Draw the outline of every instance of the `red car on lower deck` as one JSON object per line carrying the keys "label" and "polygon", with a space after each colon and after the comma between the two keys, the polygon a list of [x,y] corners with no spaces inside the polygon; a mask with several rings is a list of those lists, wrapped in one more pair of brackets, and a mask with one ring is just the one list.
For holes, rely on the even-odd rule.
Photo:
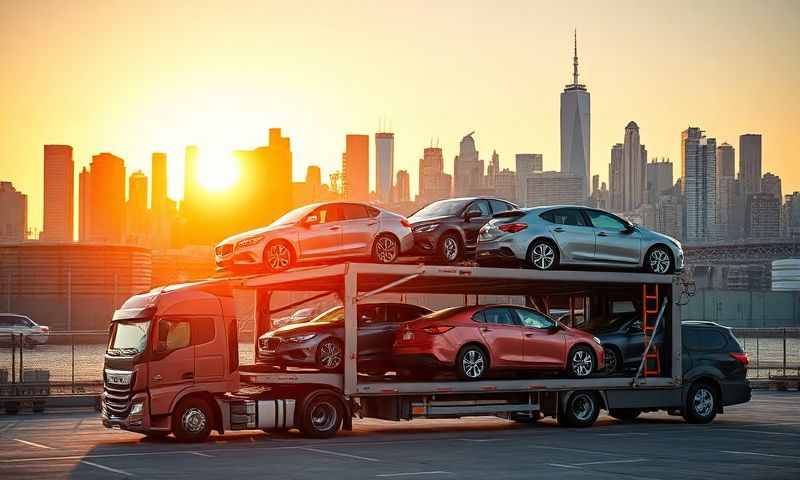
{"label": "red car on lower deck", "polygon": [[485,305],[445,309],[406,323],[395,334],[393,357],[398,365],[410,367],[454,368],[459,377],[470,380],[482,379],[489,370],[536,370],[565,371],[572,377],[586,377],[604,368],[604,352],[599,340],[590,333],[568,327],[533,309],[514,305]]}

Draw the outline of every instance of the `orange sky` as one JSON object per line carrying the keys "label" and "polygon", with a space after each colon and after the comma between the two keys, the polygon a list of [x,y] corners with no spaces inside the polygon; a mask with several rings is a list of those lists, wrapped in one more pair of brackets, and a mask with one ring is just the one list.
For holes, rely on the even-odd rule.
{"label": "orange sky", "polygon": [[738,135],[750,131],[764,134],[764,169],[782,176],[784,192],[799,189],[800,113],[800,1],[723,2],[569,2],[554,6],[552,2],[387,2],[287,1],[214,2],[0,1],[0,176],[29,195],[29,226],[41,228],[43,143],[66,143],[75,147],[76,173],[98,152],[110,151],[124,158],[129,172],[140,168],[149,174],[150,151],[166,151],[170,156],[170,195],[180,198],[183,146],[194,143],[224,160],[224,151],[265,144],[268,127],[281,126],[293,142],[295,179],[302,179],[307,164],[321,164],[325,175],[340,167],[345,133],[374,133],[383,117],[396,134],[395,167],[411,169],[412,192],[416,191],[416,168],[423,148],[438,137],[449,171],[461,137],[473,129],[482,158],[489,159],[492,149],[499,151],[502,167],[512,168],[516,152],[543,152],[546,169],[559,169],[559,93],[571,79],[572,28],[578,29],[581,78],[592,95],[592,170],[606,180],[611,144],[622,141],[626,122],[636,120],[650,156],[669,156],[679,166],[680,131],[690,124],[738,147]]}

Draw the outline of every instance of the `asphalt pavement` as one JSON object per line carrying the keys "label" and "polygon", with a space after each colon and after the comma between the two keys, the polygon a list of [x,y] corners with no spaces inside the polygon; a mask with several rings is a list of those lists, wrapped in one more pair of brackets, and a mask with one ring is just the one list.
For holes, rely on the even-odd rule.
{"label": "asphalt pavement", "polygon": [[529,427],[500,419],[479,417],[456,420],[420,420],[401,422],[356,419],[353,432],[341,432],[334,440],[305,440],[296,430],[283,434],[245,432],[214,436],[206,443],[190,445],[178,444],[171,438],[159,441],[147,440],[136,434],[103,428],[97,413],[84,410],[0,416],[0,479],[57,478],[98,479],[134,478],[147,479],[228,479],[251,478],[292,479],[400,479],[443,480],[460,478],[481,479],[581,478],[604,479],[800,479],[800,392],[754,392],[751,403],[730,407],[710,425],[687,425],[681,418],[659,413],[645,414],[636,422],[625,424],[603,415],[590,429],[565,429],[549,418]]}

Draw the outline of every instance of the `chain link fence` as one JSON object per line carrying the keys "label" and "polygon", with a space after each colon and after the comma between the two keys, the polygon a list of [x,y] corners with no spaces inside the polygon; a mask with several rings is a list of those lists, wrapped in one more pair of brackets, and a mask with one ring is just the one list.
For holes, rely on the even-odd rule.
{"label": "chain link fence", "polygon": [[[51,332],[47,335],[0,334],[0,397],[17,394],[60,394],[101,392],[102,388],[102,375],[104,356],[108,341],[108,333],[104,331],[77,331],[73,332]],[[740,343],[749,356],[748,377],[755,379],[767,379],[771,377],[800,375],[800,328],[760,329],[736,329],[735,333]],[[251,332],[243,331],[240,335],[239,351],[241,364],[251,364],[255,360]]]}

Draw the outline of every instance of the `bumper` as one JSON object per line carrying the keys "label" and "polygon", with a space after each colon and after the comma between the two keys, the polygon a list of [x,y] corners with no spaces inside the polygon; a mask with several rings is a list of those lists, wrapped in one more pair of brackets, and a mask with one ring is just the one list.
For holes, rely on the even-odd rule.
{"label": "bumper", "polygon": [[114,416],[105,408],[105,397],[106,393],[101,393],[101,421],[104,427],[109,428],[117,428],[130,431],[139,432],[145,432],[153,430],[150,421],[148,395],[144,392],[136,394],[131,398],[130,405],[142,404],[142,410],[138,413],[129,413],[124,416]]}
{"label": "bumper", "polygon": [[402,354],[393,356],[393,361],[395,366],[402,368],[414,370],[417,369],[436,369],[452,367],[452,363],[449,364],[441,361],[432,354]]}
{"label": "bumper", "polygon": [[721,382],[722,404],[725,406],[734,405],[749,402],[751,399],[751,388],[748,380],[744,380],[742,381]]}
{"label": "bumper", "polygon": [[437,254],[437,249],[440,237],[440,233],[434,230],[435,231],[424,233],[412,233],[412,246],[411,253],[420,256],[433,256]]}
{"label": "bumper", "polygon": [[479,244],[476,254],[476,261],[481,265],[517,265],[523,261],[521,259],[517,258],[513,250],[507,246],[501,246],[489,247]]}
{"label": "bumper", "polygon": [[259,349],[256,358],[256,363],[279,366],[306,367],[316,367],[316,352],[317,350],[316,345],[292,345],[282,344],[276,351],[270,351]]}
{"label": "bumper", "polygon": [[415,249],[415,238],[413,234],[409,231],[409,233],[404,235],[399,236],[401,254],[405,254],[410,253]]}
{"label": "bumper", "polygon": [[220,255],[215,255],[215,263],[218,270],[222,270],[237,267],[251,267],[260,265],[262,263],[261,252],[254,250],[244,250],[222,256]]}

